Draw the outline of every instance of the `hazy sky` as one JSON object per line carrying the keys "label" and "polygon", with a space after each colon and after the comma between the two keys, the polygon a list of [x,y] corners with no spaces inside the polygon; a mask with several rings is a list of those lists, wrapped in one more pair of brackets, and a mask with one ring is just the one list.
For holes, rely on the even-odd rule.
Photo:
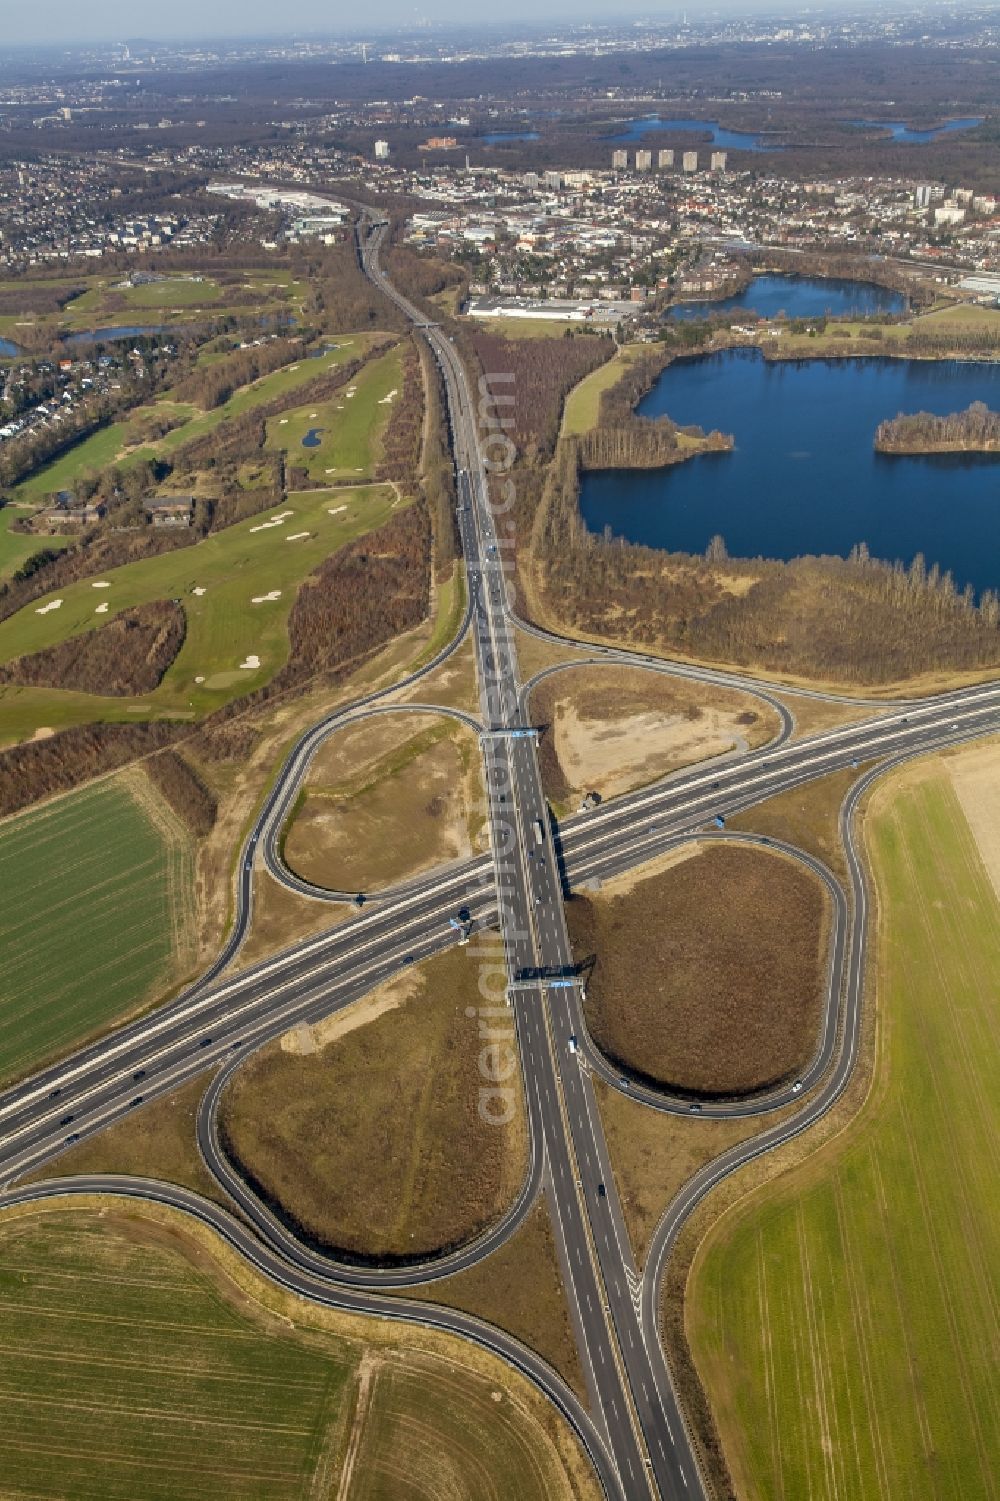
{"label": "hazy sky", "polygon": [[[397,24],[409,28],[422,17],[432,22],[501,23],[528,18],[537,24],[550,16],[554,19],[579,18],[589,15],[632,17],[640,11],[642,0],[595,0],[589,5],[578,0],[509,0],[487,4],[479,0],[387,0],[368,0],[364,5],[349,6],[342,0],[293,0],[277,8],[271,0],[172,0],[166,5],[144,5],[133,0],[55,0],[36,6],[16,4],[14,0],[0,0],[0,44],[25,42],[58,44],[90,40],[194,36],[275,35],[283,26],[294,32],[357,32],[368,24],[374,32]],[[685,0],[663,0],[646,12],[673,19]],[[698,0],[687,0],[692,17],[699,9]],[[731,0],[727,8],[749,8],[746,4]]]}

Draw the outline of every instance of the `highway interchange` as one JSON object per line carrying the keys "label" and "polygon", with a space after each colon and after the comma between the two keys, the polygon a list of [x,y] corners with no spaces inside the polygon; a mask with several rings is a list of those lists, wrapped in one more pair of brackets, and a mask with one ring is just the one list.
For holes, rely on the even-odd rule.
{"label": "highway interchange", "polygon": [[[317,749],[333,730],[366,713],[415,711],[373,693],[316,725],[294,748],[260,811],[238,863],[233,931],[213,967],[184,995],[0,1094],[0,1203],[32,1201],[58,1193],[113,1192],[169,1203],[213,1226],[269,1277],[319,1301],[384,1318],[406,1318],[470,1338],[519,1367],[561,1409],[587,1449],[608,1497],[700,1497],[703,1480],[661,1345],[657,1309],[663,1269],[687,1216],[720,1177],[807,1128],[831,1107],[849,1080],[857,1056],[864,985],[868,887],[854,832],[855,808],[875,777],[911,756],[1000,730],[1000,685],[984,684],[934,698],[878,706],[878,717],[796,741],[786,701],[797,692],[738,676],[573,642],[582,662],[624,662],[756,694],[778,714],[779,734],[762,750],[687,770],[555,827],[548,814],[528,712],[529,685],[520,681],[503,546],[483,452],[484,412],[475,404],[462,363],[446,334],[396,292],[379,267],[383,225],[363,220],[360,239],[363,268],[427,339],[444,375],[459,484],[458,520],[468,587],[468,607],[454,640],[394,692],[428,676],[472,633],[482,703],[480,721],[491,829],[491,852],[367,898],[346,923],[236,974],[225,974],[250,926],[255,871],[262,863],[272,875],[317,900],[349,901],[357,894],[319,892],[288,872],[280,857],[280,831]],[[764,1096],[703,1103],[703,1115],[765,1115],[797,1099],[800,1109],[703,1167],[666,1209],[643,1270],[634,1263],[594,1094],[593,1073],[658,1110],[688,1113],[692,1103],[622,1078],[588,1038],[563,911],[567,890],[636,865],[691,837],[742,838],[716,830],[715,821],[815,777],[853,765],[860,771],[839,818],[849,880],[847,891],[820,862],[787,847],[826,882],[833,904],[826,1008],[815,1057],[802,1079]],[[226,1082],[248,1053],[303,1020],[315,1020],[353,1002],[404,966],[456,941],[451,919],[467,907],[477,928],[500,925],[531,1135],[530,1167],[520,1194],[503,1219],[473,1243],[433,1262],[392,1267],[346,1266],[301,1245],[246,1186],[219,1148],[215,1111]],[[544,1361],[514,1338],[472,1316],[418,1301],[420,1285],[480,1260],[513,1234],[541,1191],[546,1197],[588,1393],[586,1408]],[[17,1186],[17,1180],[151,1098],[212,1069],[197,1123],[201,1154],[234,1205],[232,1214],[185,1189],[145,1180],[82,1176]]]}

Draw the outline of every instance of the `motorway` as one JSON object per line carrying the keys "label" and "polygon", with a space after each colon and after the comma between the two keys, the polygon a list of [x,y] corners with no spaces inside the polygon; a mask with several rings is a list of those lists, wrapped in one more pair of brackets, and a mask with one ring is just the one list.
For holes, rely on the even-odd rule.
{"label": "motorway", "polygon": [[[362,233],[362,265],[427,338],[444,374],[459,483],[458,521],[468,584],[467,611],[456,637],[405,686],[432,671],[472,631],[481,695],[480,731],[489,800],[493,855],[460,863],[367,899],[345,924],[234,975],[225,975],[248,927],[258,858],[276,877],[317,899],[350,900],[355,893],[323,893],[296,880],[279,859],[279,830],[322,739],[353,717],[403,708],[372,694],[314,726],[292,751],[261,810],[239,859],[233,932],[212,969],[186,994],[0,1094],[0,1202],[35,1200],[55,1192],[112,1191],[169,1202],[211,1224],[266,1274],[312,1298],[379,1317],[412,1319],[474,1339],[519,1367],[558,1405],[588,1449],[607,1495],[626,1499],[700,1497],[704,1486],[658,1335],[657,1302],[663,1266],[689,1213],[720,1177],[807,1127],[834,1104],[851,1074],[860,1035],[868,891],[852,830],[857,801],[875,776],[910,756],[1000,730],[1000,684],[984,684],[932,699],[881,706],[879,717],[795,741],[791,716],[771,684],[586,644],[587,660],[617,660],[756,693],[779,714],[780,731],[769,747],[740,757],[692,768],[557,826],[549,819],[514,644],[514,624],[481,445],[481,418],[452,342],[386,282],[377,259],[384,230],[378,224]],[[763,1115],[799,1097],[796,1115],[718,1158],[688,1183],[662,1218],[643,1274],[634,1264],[594,1094],[593,1073],[660,1110],[689,1112],[692,1102],[626,1081],[600,1054],[587,1035],[564,917],[564,896],[576,885],[613,875],[691,837],[729,838],[714,821],[830,771],[878,761],[855,785],[840,815],[850,889],[798,850],[829,888],[834,909],[824,1025],[800,1095],[789,1086],[764,1096],[703,1104],[704,1115]],[[301,1246],[242,1183],[219,1147],[215,1123],[219,1094],[246,1054],[302,1020],[314,1020],[352,1002],[403,967],[456,941],[449,920],[465,906],[479,928],[498,923],[503,939],[531,1136],[530,1166],[521,1193],[501,1222],[475,1242],[434,1262],[384,1268],[346,1265]],[[540,1191],[546,1195],[589,1398],[587,1412],[546,1364],[509,1335],[451,1309],[384,1295],[389,1288],[412,1287],[479,1260],[512,1234]],[[204,1097],[198,1127],[201,1153],[239,1212],[231,1214],[184,1190],[146,1181],[83,1177],[16,1188],[16,1179],[150,1099],[211,1068],[217,1071]]]}

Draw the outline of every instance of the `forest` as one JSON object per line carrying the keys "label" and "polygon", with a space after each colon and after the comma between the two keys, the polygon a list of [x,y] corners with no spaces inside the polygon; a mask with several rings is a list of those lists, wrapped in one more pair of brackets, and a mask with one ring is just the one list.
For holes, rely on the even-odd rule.
{"label": "forest", "polygon": [[1000,413],[993,412],[984,402],[974,402],[966,410],[942,416],[924,412],[900,414],[879,424],[875,434],[874,445],[876,451],[887,454],[910,455],[956,452],[1000,452]]}
{"label": "forest", "polygon": [[104,695],[129,697],[154,691],[182,646],[186,632],[186,617],[180,604],[163,599],[126,609],[106,624],[0,666],[0,683],[48,687]]}

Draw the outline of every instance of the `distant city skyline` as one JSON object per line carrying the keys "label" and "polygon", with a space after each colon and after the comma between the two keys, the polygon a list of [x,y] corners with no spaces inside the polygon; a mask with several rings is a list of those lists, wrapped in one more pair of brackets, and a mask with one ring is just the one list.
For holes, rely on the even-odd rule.
{"label": "distant city skyline", "polygon": [[[207,7],[202,0],[176,0],[167,10],[141,14],[130,0],[93,0],[83,11],[75,0],[51,0],[42,12],[26,7],[5,16],[0,46],[22,44],[56,46],[116,42],[212,39],[293,37],[301,35],[362,36],[357,18],[332,15],[328,0],[299,0],[283,15],[281,30],[277,29],[274,5],[263,0],[216,0]],[[473,15],[460,0],[375,0],[365,8],[364,21],[373,37],[394,27],[411,31],[421,25],[493,29],[531,23],[536,27],[569,21],[668,24],[685,16],[693,21],[737,13],[782,16],[831,13],[849,9],[833,4],[811,8],[762,0],[723,0],[719,3],[666,3],[647,10],[609,0],[588,5],[577,0],[547,0],[542,13],[527,0],[508,0],[501,11],[484,8],[483,15]],[[892,10],[924,8],[903,4],[889,5]]]}

